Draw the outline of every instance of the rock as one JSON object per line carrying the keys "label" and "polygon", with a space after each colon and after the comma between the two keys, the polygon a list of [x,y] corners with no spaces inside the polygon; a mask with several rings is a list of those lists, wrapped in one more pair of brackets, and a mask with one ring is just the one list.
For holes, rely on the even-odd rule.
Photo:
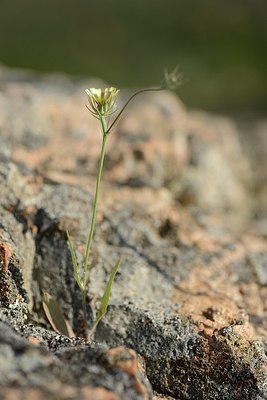
{"label": "rock", "polygon": [[[29,310],[32,311],[32,295],[31,288],[32,280],[33,262],[35,251],[35,246],[33,238],[29,232],[23,232],[24,228],[22,224],[18,222],[17,217],[16,203],[10,203],[6,207],[10,207],[11,212],[1,207],[0,212],[1,225],[0,230],[0,241],[2,270],[1,269],[2,279],[5,279],[8,286],[7,290],[10,291],[9,299],[3,300],[4,296],[3,292],[0,301],[4,301],[5,306],[12,304],[16,299],[22,301],[29,303]],[[9,277],[12,277],[14,283],[9,282]]]}
{"label": "rock", "polygon": [[116,400],[124,396],[131,400],[151,400],[151,388],[147,380],[142,377],[141,368],[138,364],[137,357],[133,350],[121,349],[105,349],[99,346],[94,347],[80,346],[57,351],[56,355],[53,355],[40,345],[32,345],[13,332],[8,326],[0,321],[0,378],[1,382],[0,389],[1,400],[11,399],[13,395],[19,400],[24,398],[57,399],[71,399],[102,400]]}
{"label": "rock", "polygon": [[156,187],[168,187],[179,201],[187,205],[196,204],[204,210],[209,210],[224,215],[227,226],[236,232],[243,228],[246,224],[251,212],[251,203],[247,189],[251,175],[248,162],[243,153],[237,129],[233,122],[225,117],[217,117],[201,112],[188,113],[174,95],[166,92],[148,96],[139,100],[119,126],[121,156],[114,155],[122,160],[118,165],[118,169],[128,176],[136,176],[135,180],[143,181],[145,185],[152,185]]}
{"label": "rock", "polygon": [[[170,189],[177,199],[184,204],[196,204],[209,211],[213,211],[224,215],[224,221],[236,233],[245,228],[252,211],[248,188],[251,181],[251,172],[248,161],[244,156],[237,129],[230,119],[210,115],[202,112],[189,113],[175,95],[168,92],[162,92],[142,96],[130,107],[109,139],[105,175],[109,182],[134,188],[147,186],[157,189],[164,187]],[[49,178],[81,185],[87,189],[92,183],[83,176],[95,176],[99,154],[101,136],[97,122],[84,108],[86,98],[82,91],[91,83],[86,81],[72,81],[68,79],[46,79],[27,74],[27,82],[23,74],[13,74],[2,69],[3,81],[0,96],[2,121],[0,131],[5,144],[13,159],[36,169]],[[14,115],[10,118],[11,109]]]}
{"label": "rock", "polygon": [[91,324],[112,268],[119,256],[123,261],[114,282],[108,313],[100,323],[93,339],[69,338],[52,331],[42,309],[43,292],[49,292],[60,306],[78,336],[85,334],[80,292],[75,281],[66,236],[66,228],[72,237],[81,271],[91,213],[100,140],[97,122],[84,111],[82,90],[88,83],[67,78],[55,79],[1,69],[2,80],[0,94],[2,109],[0,131],[3,138],[3,150],[0,155],[0,378],[0,397],[4,399],[20,398],[145,400],[182,399],[259,400],[267,398],[266,353],[267,340],[266,241],[250,222],[256,206],[250,194],[252,175],[241,146],[237,128],[229,119],[198,112],[189,113],[175,96],[167,92],[143,98],[133,104],[109,139],[94,240],[90,261],[90,282],[87,295],[88,324]]}
{"label": "rock", "polygon": [[[198,321],[185,319],[179,305],[169,308],[147,303],[141,305],[132,302],[130,303],[111,305],[107,316],[97,332],[97,340],[112,346],[122,344],[133,348],[145,358],[147,375],[153,386],[158,392],[172,394],[174,398],[183,399],[235,399],[239,396],[243,399],[263,399],[266,394],[265,390],[267,379],[265,368],[267,359],[261,343],[247,340],[243,321],[233,323],[220,329],[214,329],[212,333],[208,334],[205,328],[201,331],[196,326]],[[207,319],[214,318],[207,315]]]}
{"label": "rock", "polygon": [[267,169],[266,155],[267,149],[267,120],[263,116],[263,118],[250,121],[248,121],[246,117],[238,121],[242,135],[240,135],[240,140],[243,147],[243,151],[247,158],[250,165],[251,173],[252,177],[251,182],[251,191],[253,195],[252,201],[253,209],[253,223],[255,231],[267,237],[267,183],[266,185]]}

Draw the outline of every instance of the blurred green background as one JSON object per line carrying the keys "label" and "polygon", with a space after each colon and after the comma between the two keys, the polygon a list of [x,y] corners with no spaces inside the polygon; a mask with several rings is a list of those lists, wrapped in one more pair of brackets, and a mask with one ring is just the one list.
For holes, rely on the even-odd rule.
{"label": "blurred green background", "polygon": [[27,68],[43,71],[61,71],[80,76],[98,76],[119,87],[144,86],[160,83],[163,69],[166,65],[171,69],[179,63],[184,74],[184,83],[179,89],[178,94],[188,106],[220,111],[236,111],[241,110],[267,112],[267,0],[132,0],[0,0],[0,62],[9,66]]}

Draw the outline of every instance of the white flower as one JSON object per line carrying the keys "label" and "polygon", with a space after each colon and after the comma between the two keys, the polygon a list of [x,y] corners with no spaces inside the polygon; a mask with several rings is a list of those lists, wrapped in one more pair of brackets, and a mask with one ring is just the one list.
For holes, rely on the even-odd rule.
{"label": "white flower", "polygon": [[89,106],[88,108],[92,115],[98,118],[107,116],[112,114],[115,104],[116,100],[119,90],[114,87],[110,87],[103,90],[99,88],[99,89],[94,88],[86,89],[85,91],[88,96]]}

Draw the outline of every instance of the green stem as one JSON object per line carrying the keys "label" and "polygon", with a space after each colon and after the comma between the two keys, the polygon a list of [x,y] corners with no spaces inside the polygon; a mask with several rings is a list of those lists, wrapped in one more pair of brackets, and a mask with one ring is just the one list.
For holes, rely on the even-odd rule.
{"label": "green stem", "polygon": [[82,303],[83,309],[84,325],[84,329],[86,333],[88,326],[87,322],[87,318],[86,301],[86,289],[85,287],[82,291]]}
{"label": "green stem", "polygon": [[96,185],[92,216],[90,230],[87,243],[84,262],[83,274],[82,279],[83,291],[85,294],[86,288],[86,277],[88,266],[89,256],[92,242],[94,233],[96,217],[97,207],[101,177],[103,168],[107,135],[106,130],[107,132],[106,122],[104,117],[100,116],[101,125],[102,129],[102,144],[100,157],[98,169]]}

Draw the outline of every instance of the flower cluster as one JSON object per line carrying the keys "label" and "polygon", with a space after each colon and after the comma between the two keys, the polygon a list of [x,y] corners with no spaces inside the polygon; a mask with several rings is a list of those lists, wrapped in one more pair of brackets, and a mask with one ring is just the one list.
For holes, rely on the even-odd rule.
{"label": "flower cluster", "polygon": [[114,112],[114,107],[115,103],[119,90],[113,87],[103,89],[98,89],[92,88],[84,90],[88,96],[88,101],[90,106],[88,108],[92,115],[98,118],[104,117],[109,115]]}
{"label": "flower cluster", "polygon": [[175,66],[177,67],[171,72],[168,72],[168,70],[166,68],[164,72],[165,84],[167,89],[174,90],[179,86],[180,86],[183,80],[183,73],[179,71],[179,66]]}

